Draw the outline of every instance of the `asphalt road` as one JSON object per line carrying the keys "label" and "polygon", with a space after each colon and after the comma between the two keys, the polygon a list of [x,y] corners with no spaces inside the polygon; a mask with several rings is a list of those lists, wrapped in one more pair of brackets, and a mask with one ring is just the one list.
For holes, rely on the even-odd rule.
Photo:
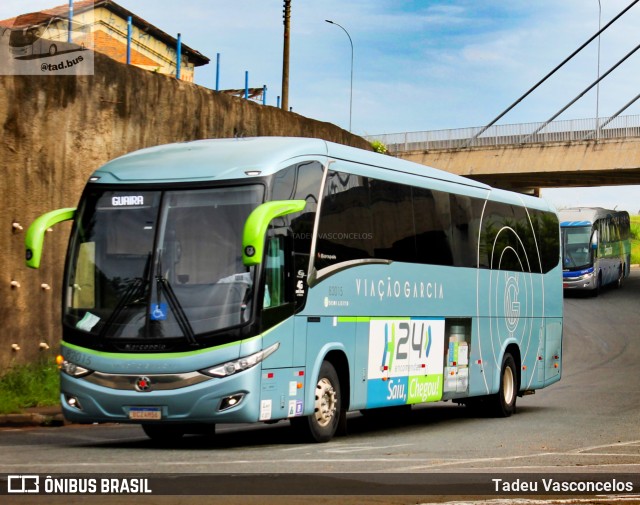
{"label": "asphalt road", "polygon": [[563,377],[560,382],[531,396],[519,398],[517,414],[507,419],[472,418],[465,408],[446,403],[416,408],[393,421],[350,414],[349,434],[325,444],[304,444],[293,440],[287,422],[271,425],[218,425],[216,438],[187,437],[177,446],[163,446],[148,440],[139,427],[123,425],[69,426],[54,428],[0,429],[0,472],[5,474],[151,473],[343,473],[352,472],[409,474],[414,473],[485,472],[499,475],[527,473],[550,474],[587,472],[607,474],[640,473],[640,270],[635,268],[622,289],[608,289],[599,298],[565,298],[565,313]]}

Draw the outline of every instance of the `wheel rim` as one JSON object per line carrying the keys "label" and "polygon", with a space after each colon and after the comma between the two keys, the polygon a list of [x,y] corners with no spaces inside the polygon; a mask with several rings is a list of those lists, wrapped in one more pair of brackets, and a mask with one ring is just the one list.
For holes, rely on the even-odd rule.
{"label": "wheel rim", "polygon": [[503,395],[505,404],[510,405],[513,400],[515,389],[514,377],[513,370],[508,365],[505,369],[503,377]]}
{"label": "wheel rim", "polygon": [[318,424],[322,427],[328,426],[335,417],[337,409],[336,393],[335,389],[331,383],[327,378],[321,378],[317,384],[315,400],[315,417]]}

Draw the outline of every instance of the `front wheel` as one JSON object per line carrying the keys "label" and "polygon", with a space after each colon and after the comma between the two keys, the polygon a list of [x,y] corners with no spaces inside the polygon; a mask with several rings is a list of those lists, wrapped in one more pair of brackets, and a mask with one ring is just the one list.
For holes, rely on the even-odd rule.
{"label": "front wheel", "polygon": [[594,288],[590,293],[592,297],[596,297],[600,294],[602,283],[602,276],[600,272],[596,278],[596,284]]}
{"label": "front wheel", "polygon": [[304,418],[291,418],[292,425],[299,429],[304,437],[320,443],[327,442],[332,439],[341,423],[346,420],[346,412],[343,412],[341,401],[341,391],[338,376],[333,365],[326,361],[322,363],[315,388],[314,413]]}
{"label": "front wheel", "polygon": [[622,264],[619,268],[618,276],[617,280],[616,285],[617,288],[621,288],[623,284],[624,280],[624,274],[625,268]]}

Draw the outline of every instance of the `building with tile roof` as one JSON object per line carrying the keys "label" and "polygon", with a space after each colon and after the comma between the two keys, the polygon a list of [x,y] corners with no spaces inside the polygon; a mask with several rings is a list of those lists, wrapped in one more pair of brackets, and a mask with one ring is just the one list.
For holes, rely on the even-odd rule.
{"label": "building with tile roof", "polygon": [[[111,0],[80,0],[73,3],[73,18],[72,38],[74,43],[104,54],[117,61],[126,63],[127,59],[128,19],[131,18],[132,31],[130,57],[131,64],[155,72],[175,76],[177,68],[177,38],[170,35]],[[24,14],[8,19],[0,21],[0,29],[16,31],[39,30],[41,37],[54,40],[67,40],[68,32],[69,4],[37,12]],[[180,76],[182,80],[193,82],[195,68],[209,63],[210,59],[182,42]],[[51,47],[51,54],[55,54],[55,47]]]}

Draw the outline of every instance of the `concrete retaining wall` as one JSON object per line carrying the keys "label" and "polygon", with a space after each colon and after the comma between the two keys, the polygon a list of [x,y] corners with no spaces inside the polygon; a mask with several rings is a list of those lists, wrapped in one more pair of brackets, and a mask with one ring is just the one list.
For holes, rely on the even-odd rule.
{"label": "concrete retaining wall", "polygon": [[[369,150],[369,142],[331,124],[312,120],[293,113],[222,94],[168,77],[118,63],[99,54],[95,54],[95,76],[0,76],[0,124],[3,128],[0,143],[1,161],[0,194],[3,212],[0,231],[0,375],[11,363],[29,361],[57,352],[60,336],[60,320],[62,268],[70,227],[69,222],[58,225],[46,236],[43,262],[39,272],[24,267],[24,235],[29,224],[40,214],[58,208],[75,206],[88,176],[106,161],[136,149],[172,142],[206,138],[224,138],[242,136],[291,136],[316,137]],[[14,228],[13,222],[24,229]],[[11,286],[13,280],[20,286]]]}

